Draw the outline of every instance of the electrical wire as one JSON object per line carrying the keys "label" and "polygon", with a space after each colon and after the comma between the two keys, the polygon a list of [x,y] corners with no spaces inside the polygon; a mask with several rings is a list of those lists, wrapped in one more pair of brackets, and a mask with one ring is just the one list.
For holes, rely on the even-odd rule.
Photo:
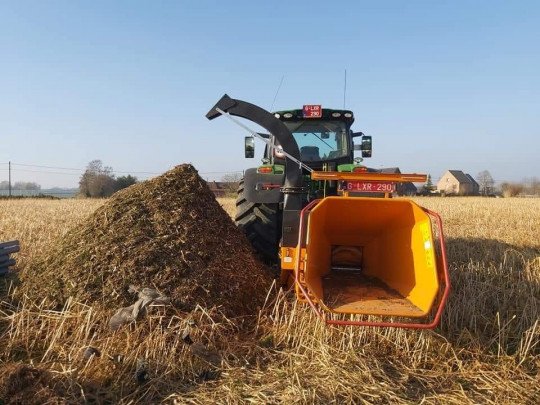
{"label": "electrical wire", "polygon": [[[52,166],[38,165],[27,164],[17,163],[12,163],[12,166],[16,166],[29,167],[49,169],[64,170],[84,172],[87,168],[72,168]],[[157,172],[135,171],[130,171],[112,170],[113,173],[122,174],[144,174],[155,175],[162,174]]]}
{"label": "electrical wire", "polygon": [[57,172],[53,171],[42,171],[38,170],[21,169],[13,170],[11,171],[13,172],[29,172],[33,173],[50,174],[64,175],[73,176],[80,176],[80,173]]}
{"label": "electrical wire", "polygon": [[214,174],[224,174],[243,173],[243,171],[215,171],[213,172],[200,172],[199,175]]}
{"label": "electrical wire", "polygon": [[55,169],[64,170],[73,170],[80,171],[85,169],[77,168],[71,168],[52,166],[37,165],[18,163],[12,163],[12,167],[13,166],[34,167],[39,168]]}
{"label": "electrical wire", "polygon": [[[37,165],[31,164],[16,163],[12,163],[12,166],[18,166],[36,168],[53,169],[60,170],[64,170],[84,172],[87,168],[71,168],[56,166]],[[162,173],[160,172],[136,171],[130,171],[112,170],[112,173],[125,174],[141,174],[158,175]],[[229,171],[219,171],[201,172],[198,174],[214,174],[237,173],[243,173],[243,170],[233,170]],[[48,171],[34,171],[32,172],[53,173]],[[18,171],[31,171],[28,169],[18,169]],[[6,169],[0,169],[1,170],[8,170]]]}
{"label": "electrical wire", "polygon": [[[12,172],[27,172],[49,174],[72,175],[78,176],[87,169],[85,168],[76,168],[59,166],[39,165],[35,164],[17,163],[11,162]],[[162,172],[136,171],[130,171],[112,170],[111,173],[116,174],[131,174],[154,175],[162,174]],[[216,171],[200,172],[199,175],[244,173],[242,170],[225,170],[223,171]],[[8,171],[8,168],[0,168],[1,171]],[[48,170],[32,170],[32,168],[46,169]],[[71,173],[68,171],[77,171],[77,173]]]}
{"label": "electrical wire", "polygon": [[269,111],[272,111],[273,109],[278,95],[284,80],[284,75],[282,75],[281,79],[276,92],[271,106]]}

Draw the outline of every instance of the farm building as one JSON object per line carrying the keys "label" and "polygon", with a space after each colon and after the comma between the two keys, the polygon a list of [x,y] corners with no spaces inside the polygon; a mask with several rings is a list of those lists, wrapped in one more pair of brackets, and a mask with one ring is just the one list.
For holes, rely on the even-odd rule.
{"label": "farm building", "polygon": [[[417,191],[417,187],[411,182],[404,183],[398,183],[396,187],[396,193],[401,196],[412,196],[416,195]],[[382,173],[393,173],[397,174],[402,173],[398,167],[391,167],[389,168],[383,168],[379,170]]]}
{"label": "farm building", "polygon": [[214,194],[217,197],[225,197],[228,192],[228,184],[224,182],[210,181],[207,182],[207,183],[210,189]]}
{"label": "farm building", "polygon": [[476,195],[480,193],[480,186],[476,181],[470,174],[466,174],[466,175],[469,179],[473,185],[473,194]]}
{"label": "farm building", "polygon": [[467,174],[460,170],[447,170],[443,175],[437,184],[437,191],[449,195],[479,195],[479,186],[478,184],[471,175]]}
{"label": "farm building", "polygon": [[230,197],[231,195],[236,196],[236,191],[238,187],[238,182],[210,181],[206,181],[209,187],[216,197]]}

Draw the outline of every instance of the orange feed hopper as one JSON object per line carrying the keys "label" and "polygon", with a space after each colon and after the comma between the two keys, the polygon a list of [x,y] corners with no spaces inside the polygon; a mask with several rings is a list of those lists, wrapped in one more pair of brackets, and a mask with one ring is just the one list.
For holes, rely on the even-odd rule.
{"label": "orange feed hopper", "polygon": [[338,313],[409,317],[424,317],[429,313],[437,294],[439,286],[430,218],[423,209],[412,201],[400,199],[326,197],[312,209],[307,218],[307,233],[303,266],[305,283],[310,293],[321,306],[328,311]]}

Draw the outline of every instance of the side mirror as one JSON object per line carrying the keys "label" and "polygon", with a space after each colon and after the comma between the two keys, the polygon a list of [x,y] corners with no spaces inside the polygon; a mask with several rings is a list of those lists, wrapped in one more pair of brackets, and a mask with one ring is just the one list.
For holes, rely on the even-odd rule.
{"label": "side mirror", "polygon": [[372,137],[370,136],[365,135],[362,137],[361,148],[362,156],[363,158],[367,158],[372,157]]}
{"label": "side mirror", "polygon": [[252,136],[249,136],[245,137],[245,158],[254,158],[255,148],[255,142],[253,137]]}

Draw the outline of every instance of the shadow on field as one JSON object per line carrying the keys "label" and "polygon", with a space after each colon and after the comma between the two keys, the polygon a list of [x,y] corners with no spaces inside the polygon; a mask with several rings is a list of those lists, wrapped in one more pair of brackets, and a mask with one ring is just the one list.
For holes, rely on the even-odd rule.
{"label": "shadow on field", "polygon": [[20,279],[19,281],[18,271],[13,270],[8,273],[4,275],[0,276],[0,301],[4,301],[8,299],[11,300],[11,296],[10,292],[16,287],[20,285]]}
{"label": "shadow on field", "polygon": [[[523,349],[525,338],[533,333],[532,329],[540,317],[540,248],[514,246],[497,240],[473,238],[448,238],[447,243],[448,264],[450,271],[452,290],[442,323],[443,334],[456,345],[469,348],[476,345],[490,352],[512,354]],[[533,351],[540,353],[538,345]]]}
{"label": "shadow on field", "polygon": [[[0,309],[8,313],[14,311],[17,306],[17,300],[13,296],[13,292],[21,283],[19,276],[19,267],[17,266],[16,268],[11,270],[6,274],[0,277]],[[3,330],[2,326],[3,318],[0,322],[0,329]]]}

